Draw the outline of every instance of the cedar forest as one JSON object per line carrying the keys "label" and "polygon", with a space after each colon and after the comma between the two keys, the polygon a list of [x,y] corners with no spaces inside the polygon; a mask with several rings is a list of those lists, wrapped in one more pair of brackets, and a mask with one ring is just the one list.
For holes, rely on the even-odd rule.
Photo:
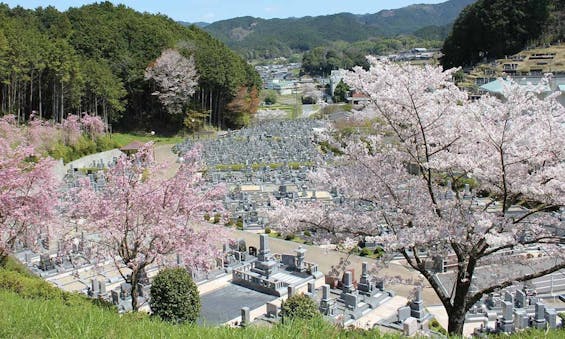
{"label": "cedar forest", "polygon": [[[0,4],[0,114],[15,114],[20,122],[27,121],[33,111],[39,116],[60,122],[69,114],[85,112],[99,116],[119,130],[155,130],[163,133],[179,131],[188,112],[216,126],[230,128],[242,126],[256,108],[257,94],[261,81],[255,70],[240,57],[205,32],[195,27],[185,27],[162,15],[142,14],[124,6],[103,2],[61,12],[51,6],[29,10],[18,7],[10,9],[6,4]],[[191,101],[182,108],[183,114],[169,114],[156,97],[151,95],[155,92],[155,83],[144,78],[145,69],[167,48],[174,48],[184,55],[194,59],[198,76],[198,83]]]}

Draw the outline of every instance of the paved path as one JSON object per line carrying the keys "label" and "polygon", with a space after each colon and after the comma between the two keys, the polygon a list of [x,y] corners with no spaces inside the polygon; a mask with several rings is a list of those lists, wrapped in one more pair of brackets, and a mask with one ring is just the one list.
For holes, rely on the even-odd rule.
{"label": "paved path", "polygon": [[[276,238],[269,238],[271,253],[289,254],[293,254],[295,249],[301,246],[307,249],[306,256],[306,261],[312,262],[318,264],[319,270],[323,273],[328,273],[333,265],[338,264],[341,258],[347,255],[333,250],[328,250],[315,246],[301,245],[295,242],[285,240]],[[179,166],[176,162],[177,156],[171,151],[172,145],[157,145],[155,148],[155,158],[157,162],[170,164],[171,168],[164,174],[168,177],[173,175]],[[399,276],[406,279],[418,280],[418,273],[399,262],[390,264],[390,266],[382,271],[382,274],[393,277]],[[248,246],[252,246],[259,247],[259,236],[254,233],[232,229],[225,229],[232,239],[244,239]],[[368,258],[364,258],[357,256],[352,256],[349,258],[351,265],[355,270],[357,281],[361,271],[361,263],[366,260],[370,265],[373,260]],[[410,285],[391,285],[386,286],[401,296],[408,297],[415,286]],[[435,293],[431,288],[424,288],[424,300],[426,304],[441,304]]]}

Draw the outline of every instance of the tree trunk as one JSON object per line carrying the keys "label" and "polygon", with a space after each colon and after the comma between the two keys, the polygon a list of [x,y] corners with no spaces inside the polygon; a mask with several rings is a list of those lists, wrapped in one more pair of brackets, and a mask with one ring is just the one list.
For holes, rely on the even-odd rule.
{"label": "tree trunk", "polygon": [[450,335],[454,335],[463,336],[463,328],[465,320],[465,316],[466,312],[464,306],[452,307],[450,313],[448,310],[448,332]]}
{"label": "tree trunk", "polygon": [[137,312],[139,308],[138,302],[139,292],[138,281],[138,277],[141,271],[137,269],[133,269],[131,273],[131,288],[132,306],[132,310],[133,312]]}
{"label": "tree trunk", "polygon": [[60,92],[61,98],[61,103],[60,101],[61,109],[61,117],[60,121],[62,122],[64,118],[64,89],[63,80],[61,80],[61,94]]}
{"label": "tree trunk", "polygon": [[38,94],[39,100],[39,117],[41,118],[43,117],[42,104],[42,86],[41,77],[42,73],[40,71],[38,78],[38,84],[39,90]]}

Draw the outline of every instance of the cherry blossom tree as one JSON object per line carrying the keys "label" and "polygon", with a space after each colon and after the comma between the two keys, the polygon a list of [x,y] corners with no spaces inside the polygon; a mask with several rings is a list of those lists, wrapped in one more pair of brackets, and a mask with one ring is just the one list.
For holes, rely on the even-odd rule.
{"label": "cherry blossom tree", "polygon": [[23,129],[17,125],[15,117],[10,115],[0,118],[0,261],[7,255],[11,253],[17,244],[31,248],[39,247],[41,237],[48,237],[53,226],[50,222],[54,215],[54,208],[57,202],[57,184],[52,174],[53,161],[38,154],[33,144],[30,143]]}
{"label": "cherry blossom tree", "polygon": [[[558,232],[563,232],[562,214],[565,198],[565,108],[556,102],[554,95],[544,97],[543,86],[522,86],[512,83],[506,88],[502,99],[488,96],[476,101],[468,100],[466,93],[458,89],[451,80],[454,70],[443,71],[439,68],[381,63],[370,57],[371,68],[367,71],[357,68],[344,79],[352,88],[369,96],[372,103],[358,116],[373,121],[373,132],[344,137],[335,132],[329,140],[344,154],[312,176],[319,184],[336,189],[346,199],[334,205],[311,202],[294,206],[281,206],[270,215],[283,230],[312,229],[321,236],[349,242],[367,237],[381,244],[387,253],[400,253],[409,265],[425,278],[438,295],[449,316],[448,331],[453,334],[462,334],[466,312],[485,294],[565,268],[565,253],[560,246]],[[449,256],[455,261],[451,278],[441,283],[428,261],[433,257],[445,258]]]}
{"label": "cherry blossom tree", "polygon": [[115,165],[104,172],[103,188],[96,189],[87,179],[76,189],[71,191],[67,199],[67,214],[71,220],[75,220],[74,232],[68,232],[65,239],[70,242],[78,229],[94,236],[88,245],[93,261],[113,259],[124,280],[130,274],[132,305],[134,311],[138,310],[139,281],[147,267],[153,264],[166,264],[177,261],[177,255],[188,268],[208,269],[216,256],[217,242],[221,240],[221,231],[209,225],[203,225],[205,213],[222,210],[220,198],[224,193],[224,188],[219,186],[210,188],[205,185],[200,172],[199,151],[195,149],[185,155],[183,164],[172,178],[165,180],[163,172],[167,167],[154,164],[152,153],[152,145],[148,144],[135,155],[120,157]]}
{"label": "cherry blossom tree", "polygon": [[88,134],[91,139],[93,139],[103,134],[107,129],[106,125],[99,116],[94,116],[84,112],[81,119],[81,123],[83,131]]}
{"label": "cherry blossom tree", "polygon": [[160,89],[152,94],[159,96],[159,100],[167,109],[172,114],[182,113],[183,106],[186,104],[188,99],[194,94],[198,79],[195,63],[193,57],[186,58],[180,54],[177,50],[171,49],[165,49],[162,53],[155,61],[145,69],[145,79],[153,79]]}

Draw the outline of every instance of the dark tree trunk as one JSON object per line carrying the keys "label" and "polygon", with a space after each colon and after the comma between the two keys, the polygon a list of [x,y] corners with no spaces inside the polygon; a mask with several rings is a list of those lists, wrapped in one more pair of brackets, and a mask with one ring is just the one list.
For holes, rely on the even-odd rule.
{"label": "dark tree trunk", "polygon": [[458,307],[455,307],[448,311],[448,333],[451,335],[455,335],[462,336],[465,319],[466,309],[462,306]]}
{"label": "dark tree trunk", "polygon": [[137,312],[139,308],[138,301],[139,294],[138,283],[138,276],[140,272],[140,271],[136,269],[131,272],[131,288],[132,306],[132,310],[133,312]]}

